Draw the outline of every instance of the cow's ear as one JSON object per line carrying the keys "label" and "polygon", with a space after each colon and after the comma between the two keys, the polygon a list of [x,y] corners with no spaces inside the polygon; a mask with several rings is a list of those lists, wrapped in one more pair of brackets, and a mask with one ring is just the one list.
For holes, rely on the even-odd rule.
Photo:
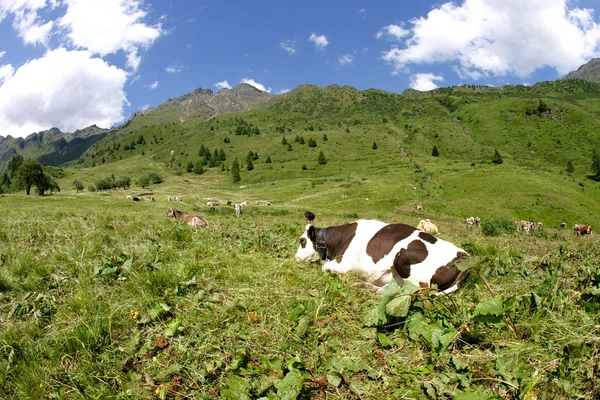
{"label": "cow's ear", "polygon": [[307,234],[308,237],[313,243],[316,242],[316,231],[314,227],[312,225],[308,227]]}

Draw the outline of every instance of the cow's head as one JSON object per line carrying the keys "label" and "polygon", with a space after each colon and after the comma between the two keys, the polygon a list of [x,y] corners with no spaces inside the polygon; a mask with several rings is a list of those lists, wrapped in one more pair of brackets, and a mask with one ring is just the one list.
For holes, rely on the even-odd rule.
{"label": "cow's head", "polygon": [[296,260],[300,261],[304,261],[315,262],[321,260],[319,254],[317,250],[317,237],[315,226],[308,224],[305,229],[305,231],[300,238],[300,245],[297,252],[295,256]]}
{"label": "cow's head", "polygon": [[175,209],[171,207],[166,214],[166,216],[175,218]]}

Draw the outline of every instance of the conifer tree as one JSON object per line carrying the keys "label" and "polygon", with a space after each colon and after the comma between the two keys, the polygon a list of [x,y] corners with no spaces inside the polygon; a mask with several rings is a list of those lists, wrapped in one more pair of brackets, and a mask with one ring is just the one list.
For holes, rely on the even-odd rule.
{"label": "conifer tree", "polygon": [[503,159],[498,150],[496,148],[494,154],[492,161],[493,163],[497,164],[501,164],[503,163]]}
{"label": "conifer tree", "polygon": [[322,151],[320,151],[318,158],[318,163],[322,165],[324,165],[328,162],[327,161]]}
{"label": "conifer tree", "polygon": [[439,152],[436,146],[437,145],[434,145],[432,151],[432,156],[437,157],[439,156]]}
{"label": "conifer tree", "polygon": [[232,165],[231,169],[232,179],[233,183],[237,183],[237,182],[241,181],[240,171],[239,167],[239,163],[237,158],[235,158]]}

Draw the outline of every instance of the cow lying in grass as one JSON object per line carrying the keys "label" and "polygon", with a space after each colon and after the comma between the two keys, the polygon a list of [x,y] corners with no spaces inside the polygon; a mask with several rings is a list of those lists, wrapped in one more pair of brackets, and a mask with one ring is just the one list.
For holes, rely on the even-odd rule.
{"label": "cow lying in grass", "polygon": [[445,294],[455,291],[468,274],[453,266],[454,262],[469,257],[466,252],[452,244],[406,224],[389,224],[373,220],[359,220],[349,224],[324,228],[317,228],[310,224],[306,225],[305,231],[300,238],[300,246],[295,256],[297,260],[313,262],[324,260],[322,271],[330,270],[337,273],[356,272],[361,280],[381,289],[394,279],[400,286],[405,279],[422,288],[428,288],[434,285]]}
{"label": "cow lying in grass", "polygon": [[169,210],[165,216],[171,217],[175,219],[180,223],[184,223],[193,227],[206,227],[209,225],[207,220],[202,216],[198,214],[189,214],[173,208],[169,208]]}

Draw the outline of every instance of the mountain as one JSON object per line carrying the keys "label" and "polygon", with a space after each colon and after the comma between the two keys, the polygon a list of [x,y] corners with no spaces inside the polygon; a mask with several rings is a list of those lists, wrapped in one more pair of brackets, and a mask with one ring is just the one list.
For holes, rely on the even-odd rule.
{"label": "mountain", "polygon": [[575,71],[569,73],[561,79],[582,79],[595,82],[600,82],[600,58],[595,58],[584,64]]}
{"label": "mountain", "polygon": [[33,133],[25,138],[14,138],[10,135],[6,137],[0,137],[0,171],[4,168],[6,164],[14,155],[19,154],[23,155],[24,157],[35,158],[41,162],[51,165],[59,165],[76,159],[89,147],[106,136],[110,130],[100,128],[94,125],[70,133],[61,132],[58,128],[54,128],[44,131]]}
{"label": "mountain", "polygon": [[181,122],[192,120],[205,120],[218,115],[234,112],[247,111],[268,104],[278,96],[260,90],[249,84],[243,83],[231,89],[222,89],[216,94],[210,89],[205,89],[199,88],[190,93],[184,95],[173,99],[169,99],[164,103],[158,106],[134,114],[134,118],[143,115],[149,117],[148,120],[157,123],[163,123],[175,119]]}

